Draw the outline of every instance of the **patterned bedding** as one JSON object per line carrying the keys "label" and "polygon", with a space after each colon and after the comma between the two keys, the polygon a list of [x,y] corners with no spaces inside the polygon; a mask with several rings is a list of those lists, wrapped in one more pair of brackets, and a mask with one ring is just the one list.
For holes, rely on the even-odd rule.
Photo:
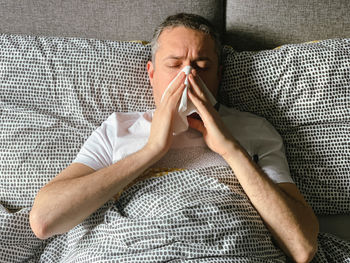
{"label": "patterned bedding", "polygon": [[[0,244],[2,251],[0,257],[1,262],[144,262],[283,262],[287,262],[284,253],[274,245],[270,234],[252,205],[229,167],[217,167],[201,168],[174,172],[158,177],[151,178],[140,181],[124,191],[118,200],[109,202],[83,222],[65,234],[56,236],[45,241],[37,240],[31,232],[28,222],[29,208],[12,213],[0,209],[1,237]],[[330,235],[320,234],[319,239],[320,248],[314,262],[350,262],[350,243]]]}
{"label": "patterned bedding", "polygon": [[[28,215],[37,191],[72,161],[86,139],[112,112],[143,111],[152,109],[154,105],[145,67],[150,55],[150,47],[138,43],[105,41],[89,39],[37,37],[0,34],[0,262],[162,262],[166,261],[219,262],[285,262],[284,255],[275,247],[268,232],[243,192],[231,171],[226,167],[215,167],[172,172],[160,177],[146,179],[137,183],[123,192],[117,201],[111,201],[75,228],[65,234],[43,241],[36,238],[29,227]],[[288,45],[275,50],[256,52],[236,52],[226,46],[224,62],[225,69],[220,90],[220,101],[227,105],[265,117],[276,127],[284,139],[292,176],[305,197],[318,214],[350,213],[350,147],[348,139],[350,135],[349,101],[350,63],[350,39],[333,39],[310,44]],[[322,232],[319,237],[319,251],[314,262],[350,262],[350,242]]]}

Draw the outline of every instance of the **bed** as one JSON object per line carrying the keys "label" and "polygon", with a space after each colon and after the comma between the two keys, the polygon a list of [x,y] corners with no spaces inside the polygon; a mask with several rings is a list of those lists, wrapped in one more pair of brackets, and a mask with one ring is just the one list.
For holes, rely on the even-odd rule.
{"label": "bed", "polygon": [[283,138],[293,179],[317,215],[320,223],[319,248],[313,262],[350,262],[350,71],[350,5],[348,1],[259,1],[255,0],[155,1],[43,1],[18,1],[0,0],[0,7],[0,262],[168,262],[287,262],[286,257],[274,244],[262,221],[249,202],[229,168],[216,166],[161,173],[157,176],[140,181],[124,191],[117,201],[111,200],[82,223],[67,233],[44,240],[37,239],[30,229],[28,217],[37,191],[64,168],[70,164],[89,135],[113,112],[143,111],[155,108],[145,66],[150,57],[150,47],[146,42],[150,40],[153,30],[166,16],[179,12],[197,13],[211,20],[223,35],[224,47],[224,70],[219,97],[220,103],[262,116],[271,122]]}

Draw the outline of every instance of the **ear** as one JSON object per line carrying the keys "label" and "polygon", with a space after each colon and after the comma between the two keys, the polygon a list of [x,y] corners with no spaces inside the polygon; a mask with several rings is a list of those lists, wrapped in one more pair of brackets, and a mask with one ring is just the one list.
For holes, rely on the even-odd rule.
{"label": "ear", "polygon": [[154,67],[152,61],[148,61],[147,64],[147,69],[150,82],[152,87],[153,87],[153,83]]}

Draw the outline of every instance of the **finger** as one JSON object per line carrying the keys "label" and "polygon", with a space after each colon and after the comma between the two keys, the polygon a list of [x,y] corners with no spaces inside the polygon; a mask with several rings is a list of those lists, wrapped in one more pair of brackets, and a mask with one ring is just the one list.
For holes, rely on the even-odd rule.
{"label": "finger", "polygon": [[173,110],[177,109],[177,106],[181,96],[185,88],[185,84],[183,82],[178,89],[174,91],[174,93],[168,96],[166,100],[164,101],[165,105],[165,106],[169,106]]}
{"label": "finger", "polygon": [[190,99],[194,105],[198,110],[198,113],[202,119],[201,112],[205,109],[204,102],[199,98],[197,94],[195,94],[193,90],[189,89],[188,91],[188,95]]}
{"label": "finger", "polygon": [[197,76],[197,71],[193,68],[192,67],[191,73],[192,75]]}
{"label": "finger", "polygon": [[208,121],[212,121],[212,115],[210,114],[213,114],[210,105],[201,99],[191,90],[189,90],[188,93],[188,95],[190,99],[198,111],[198,113],[205,124]]}
{"label": "finger", "polygon": [[175,90],[171,97],[172,100],[177,103],[180,99],[180,97],[181,97],[186,86],[184,83],[181,83],[179,88]]}
{"label": "finger", "polygon": [[206,132],[206,129],[202,121],[200,120],[189,117],[187,117],[188,123],[190,127],[197,130],[203,134]]}
{"label": "finger", "polygon": [[202,90],[202,87],[200,87],[198,79],[191,74],[189,75],[189,79],[191,86],[191,87],[196,95],[202,100],[205,102],[208,102],[208,100],[205,94]]}
{"label": "finger", "polygon": [[184,72],[181,72],[176,78],[169,83],[168,87],[170,87],[166,90],[166,94],[163,95],[165,96],[170,96],[179,88],[182,83],[184,83],[186,75]]}

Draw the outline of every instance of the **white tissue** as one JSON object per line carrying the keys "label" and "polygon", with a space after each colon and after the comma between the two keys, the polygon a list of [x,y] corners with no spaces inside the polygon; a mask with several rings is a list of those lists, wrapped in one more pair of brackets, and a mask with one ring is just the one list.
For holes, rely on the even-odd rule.
{"label": "white tissue", "polygon": [[[197,111],[196,107],[194,105],[191,100],[188,100],[187,93],[189,86],[188,76],[192,68],[191,66],[185,66],[170,83],[164,92],[162,96],[161,101],[163,100],[164,96],[178,76],[183,72],[185,72],[186,76],[184,83],[185,84],[185,88],[181,97],[180,100],[177,114],[175,114],[174,118],[174,128],[173,135],[180,134],[188,129],[188,122],[186,117]],[[218,102],[216,100],[200,77],[197,75],[200,83],[199,83],[210,102],[214,105]]]}

